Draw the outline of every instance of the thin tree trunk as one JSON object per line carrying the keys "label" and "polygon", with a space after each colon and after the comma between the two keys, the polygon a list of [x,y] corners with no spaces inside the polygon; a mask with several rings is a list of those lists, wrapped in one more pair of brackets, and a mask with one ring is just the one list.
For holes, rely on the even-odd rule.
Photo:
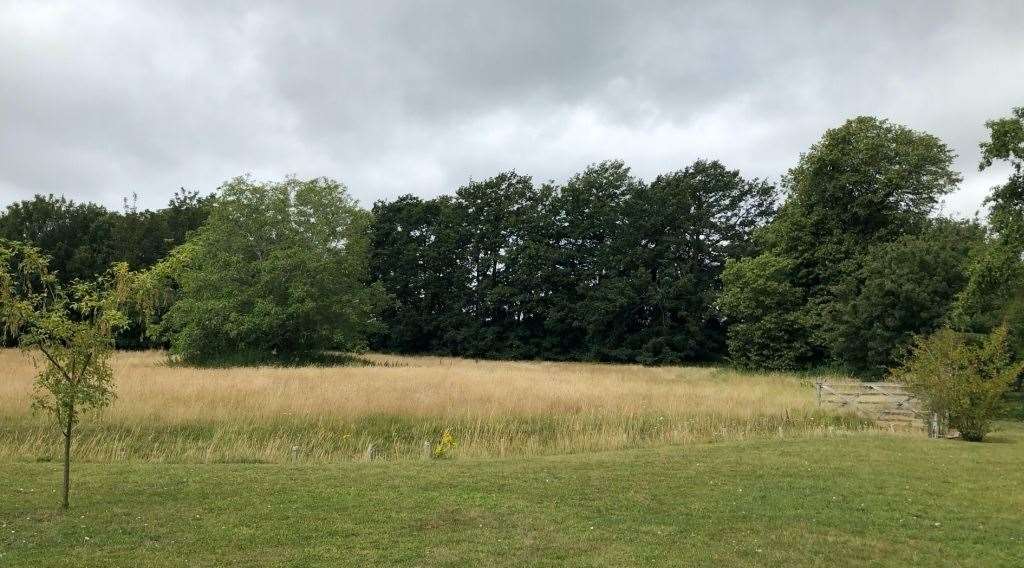
{"label": "thin tree trunk", "polygon": [[64,434],[64,452],[63,475],[62,502],[62,509],[67,510],[69,506],[70,472],[70,459],[71,441],[72,427],[73,423],[71,418],[69,417]]}

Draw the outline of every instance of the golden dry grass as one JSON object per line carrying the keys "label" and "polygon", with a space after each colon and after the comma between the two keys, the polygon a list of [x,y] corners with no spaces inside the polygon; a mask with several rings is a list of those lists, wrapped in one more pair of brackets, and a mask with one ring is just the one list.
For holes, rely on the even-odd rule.
{"label": "golden dry grass", "polygon": [[[717,368],[632,366],[534,362],[480,362],[451,358],[366,355],[377,367],[339,367],[195,369],[168,365],[160,352],[120,352],[113,359],[118,398],[110,408],[84,419],[77,441],[76,459],[91,461],[332,461],[360,458],[371,443],[382,458],[418,457],[425,441],[435,442],[446,429],[456,438],[455,456],[529,455],[610,449],[723,438],[833,432],[864,427],[855,420],[818,411],[811,386],[791,375],[748,375]],[[34,367],[30,356],[14,350],[2,350],[0,360],[0,459],[53,459],[57,454],[57,434],[44,417],[31,415],[29,404]]]}

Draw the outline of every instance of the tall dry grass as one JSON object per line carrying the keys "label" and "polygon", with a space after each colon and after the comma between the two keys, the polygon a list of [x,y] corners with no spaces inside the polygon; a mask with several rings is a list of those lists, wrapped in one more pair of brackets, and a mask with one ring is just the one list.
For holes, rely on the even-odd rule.
{"label": "tall dry grass", "polygon": [[[169,366],[162,352],[120,352],[113,359],[118,398],[110,408],[83,419],[76,442],[75,459],[90,461],[128,460],[190,462],[247,461],[333,461],[361,458],[371,443],[382,458],[419,457],[424,441],[434,442],[448,429],[456,441],[455,456],[504,456],[601,450],[722,438],[818,433],[864,427],[859,421],[818,411],[810,386],[791,375],[748,375],[716,368],[631,366],[536,362],[479,362],[454,358],[366,356],[375,366],[341,367],[197,369]],[[45,417],[31,414],[29,404],[34,367],[31,357],[15,350],[2,350],[0,360],[0,459],[56,459],[60,437]]]}

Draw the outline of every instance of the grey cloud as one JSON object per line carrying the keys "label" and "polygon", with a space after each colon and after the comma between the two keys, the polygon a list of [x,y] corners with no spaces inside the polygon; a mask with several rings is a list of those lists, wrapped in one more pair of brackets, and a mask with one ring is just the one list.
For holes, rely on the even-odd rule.
{"label": "grey cloud", "polygon": [[582,2],[324,2],[320,3],[230,2],[133,3],[127,2],[48,3],[0,1],[0,203],[43,191],[116,205],[122,196],[136,191],[145,206],[161,206],[178,186],[211,191],[223,180],[246,171],[262,177],[327,175],[344,181],[363,203],[407,192],[430,195],[451,191],[463,182],[513,168],[541,179],[562,179],[595,160],[623,157],[643,177],[681,167],[698,157],[716,157],[752,176],[778,178],[824,130],[858,114],[876,114],[940,136],[956,149],[966,183],[947,205],[949,212],[972,213],[998,175],[976,173],[977,144],[984,135],[983,122],[1024,103],[1024,35],[1019,30],[1024,4],[1013,2]]}

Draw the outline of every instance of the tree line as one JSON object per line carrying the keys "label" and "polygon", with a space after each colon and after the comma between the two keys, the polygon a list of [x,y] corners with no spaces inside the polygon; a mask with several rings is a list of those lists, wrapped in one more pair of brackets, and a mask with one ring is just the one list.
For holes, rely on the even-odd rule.
{"label": "tree line", "polygon": [[770,219],[775,209],[775,188],[762,180],[748,180],[716,161],[700,161],[645,184],[620,161],[595,163],[563,184],[535,184],[531,178],[510,171],[460,188],[453,195],[424,200],[410,195],[374,205],[370,252],[371,278],[381,284],[394,300],[380,313],[383,329],[371,337],[375,349],[518,359],[591,360],[654,363],[715,360],[724,355],[725,326],[714,305],[726,260],[752,253],[752,233]]}
{"label": "tree line", "polygon": [[185,360],[204,361],[228,354],[281,358],[333,350],[363,349],[494,358],[610,361],[652,364],[723,361],[750,368],[774,370],[830,366],[866,376],[880,376],[904,357],[914,338],[947,326],[979,336],[1007,322],[1012,349],[1024,352],[1024,108],[988,124],[990,138],[981,144],[981,168],[1001,161],[1011,165],[1012,175],[988,197],[988,223],[937,216],[938,205],[960,182],[949,147],[934,136],[874,117],[858,117],[826,132],[776,184],[747,177],[717,161],[704,159],[646,182],[618,160],[593,164],[562,183],[539,182],[513,171],[463,185],[453,193],[428,200],[411,195],[376,202],[370,211],[359,208],[342,184],[325,178],[260,183],[244,176],[225,183],[215,197],[182,191],[160,211],[115,211],[50,196],[11,204],[0,218],[0,238],[30,243],[51,257],[51,271],[64,282],[93,278],[115,262],[124,262],[138,283],[137,324],[119,333],[121,345],[168,345]]}

